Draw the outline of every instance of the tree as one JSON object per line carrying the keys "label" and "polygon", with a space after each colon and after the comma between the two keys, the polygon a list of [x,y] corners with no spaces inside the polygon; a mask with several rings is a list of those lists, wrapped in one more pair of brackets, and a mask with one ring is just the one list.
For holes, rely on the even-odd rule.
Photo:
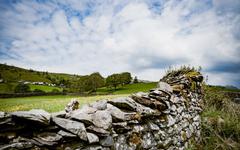
{"label": "tree", "polygon": [[133,83],[138,83],[138,80],[136,75],[133,81]]}
{"label": "tree", "polygon": [[122,85],[127,84],[129,84],[131,82],[132,78],[130,73],[128,72],[124,72],[120,74],[120,81]]}
{"label": "tree", "polygon": [[86,83],[86,87],[88,90],[89,91],[96,92],[97,90],[97,88],[102,87],[103,87],[105,82],[104,79],[99,72],[94,72],[96,73],[93,73],[87,78]]}
{"label": "tree", "polygon": [[119,74],[113,74],[109,76],[106,78],[106,85],[110,87],[114,87],[115,91],[117,87],[120,83],[121,85],[121,81],[120,76]]}
{"label": "tree", "polygon": [[87,76],[83,76],[78,80],[78,84],[77,85],[79,89],[80,92],[88,91],[92,92],[96,92],[97,90],[97,88],[102,87],[103,87],[105,83],[104,79],[101,75],[100,73],[96,72],[95,73],[91,73],[93,74]]}
{"label": "tree", "polygon": [[30,88],[29,85],[20,83],[20,84],[17,85],[14,90],[16,94],[17,93],[25,93],[30,92]]}

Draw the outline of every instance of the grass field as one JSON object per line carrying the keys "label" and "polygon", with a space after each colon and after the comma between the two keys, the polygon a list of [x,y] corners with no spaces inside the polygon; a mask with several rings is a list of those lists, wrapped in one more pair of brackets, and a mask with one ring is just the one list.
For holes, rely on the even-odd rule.
{"label": "grass field", "polygon": [[8,98],[0,99],[0,111],[9,112],[21,110],[41,109],[43,109],[49,112],[55,112],[59,111],[64,110],[64,109],[68,102],[69,103],[72,98],[77,98],[80,103],[80,107],[84,104],[90,103],[97,100],[108,99],[110,99],[118,97],[124,97],[128,95],[129,94],[121,94],[117,95],[112,95],[92,96],[87,97],[71,96],[62,96],[64,95],[58,96],[35,96],[31,97],[15,98]]}
{"label": "grass field", "polygon": [[[45,109],[46,111],[53,112],[63,110],[67,103],[73,98],[78,98],[79,102],[80,102],[80,106],[83,104],[90,103],[97,100],[112,98],[126,96],[132,93],[138,92],[141,91],[146,92],[150,90],[151,89],[156,87],[156,83],[138,83],[136,84],[132,84],[126,85],[122,87],[117,88],[115,92],[113,89],[106,88],[102,88],[97,91],[97,94],[112,94],[110,95],[88,96],[89,97],[65,96],[61,95],[57,96],[36,96],[30,97],[12,98],[8,98],[0,99],[0,111],[10,112],[14,111],[23,110],[29,110],[34,108]],[[53,89],[58,87],[53,87],[38,85],[30,85],[31,90],[38,89],[48,92],[52,91]],[[61,90],[60,88],[57,90]]]}
{"label": "grass field", "polygon": [[118,88],[116,90],[105,87],[98,89],[97,92],[99,94],[109,94],[107,93],[116,94],[128,94],[135,93],[140,91],[145,92],[149,91],[151,89],[156,88],[157,83],[156,82],[153,82],[149,83],[141,83],[131,84],[125,85],[121,87],[121,86]]}
{"label": "grass field", "polygon": [[41,90],[45,92],[50,92],[55,89],[61,92],[62,92],[62,88],[49,86],[43,85],[28,85],[30,86],[30,90],[33,91],[36,89],[37,89]]}

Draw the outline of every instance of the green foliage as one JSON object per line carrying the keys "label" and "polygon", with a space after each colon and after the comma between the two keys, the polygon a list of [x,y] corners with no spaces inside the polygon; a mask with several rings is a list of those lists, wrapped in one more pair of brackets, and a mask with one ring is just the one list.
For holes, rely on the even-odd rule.
{"label": "green foliage", "polygon": [[115,91],[117,87],[117,86],[121,84],[121,82],[120,75],[118,74],[113,74],[109,76],[106,78],[106,85],[110,87],[114,87]]}
{"label": "green foliage", "polygon": [[127,72],[124,72],[118,75],[120,76],[120,81],[122,85],[127,84],[129,84],[131,81],[132,80],[131,73]]}
{"label": "green foliage", "polygon": [[0,93],[14,93],[14,90],[17,85],[17,83],[0,83]]}
{"label": "green foliage", "polygon": [[[76,89],[79,89],[79,92],[96,92],[97,89],[104,86],[105,85],[105,81],[103,77],[102,77],[100,73],[96,72],[89,75],[80,77],[80,78],[77,83],[78,84],[73,84],[73,87],[76,87]],[[72,87],[71,88],[72,90]]]}
{"label": "green foliage", "polygon": [[30,88],[29,85],[20,83],[20,84],[17,85],[14,90],[16,94],[17,93],[26,93],[30,92]]}
{"label": "green foliage", "polygon": [[53,93],[57,93],[61,92],[57,89],[52,89],[51,93],[52,92]]}
{"label": "green foliage", "polygon": [[132,79],[131,74],[128,72],[122,72],[124,73],[116,74],[116,73],[111,75],[106,78],[106,86],[111,87],[115,88],[113,89],[116,90],[116,88],[120,85],[125,85],[130,83]]}
{"label": "green foliage", "polygon": [[34,89],[33,92],[36,93],[46,93],[42,90],[38,89]]}
{"label": "green foliage", "polygon": [[138,80],[136,75],[133,81],[133,83],[138,83]]}

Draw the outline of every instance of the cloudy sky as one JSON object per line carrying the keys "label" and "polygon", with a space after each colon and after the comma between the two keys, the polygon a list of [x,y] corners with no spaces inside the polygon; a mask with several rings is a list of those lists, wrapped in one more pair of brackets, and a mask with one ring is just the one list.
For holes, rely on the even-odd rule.
{"label": "cloudy sky", "polygon": [[98,71],[105,76],[118,72],[128,71],[142,79],[153,80],[159,80],[163,75],[169,66],[177,67],[183,65],[202,66],[204,75],[208,75],[208,82],[211,84],[226,85],[234,85],[240,87],[240,0],[130,0],[60,0],[62,1],[54,0],[0,0],[0,63],[5,63],[21,67],[52,72],[60,72],[82,74],[88,74]]}

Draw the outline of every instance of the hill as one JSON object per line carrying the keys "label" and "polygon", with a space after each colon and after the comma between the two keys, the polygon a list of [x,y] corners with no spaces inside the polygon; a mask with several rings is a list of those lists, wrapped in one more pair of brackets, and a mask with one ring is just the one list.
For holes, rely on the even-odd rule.
{"label": "hill", "polygon": [[77,75],[68,74],[60,73],[52,73],[40,71],[36,71],[31,69],[26,69],[13,66],[11,66],[4,64],[0,64],[0,93],[13,93],[15,88],[17,84],[22,83],[26,83],[30,85],[31,90],[38,89],[42,90],[46,92],[52,91],[53,89],[57,89],[58,91],[62,91],[62,88],[60,88],[62,85],[71,82],[78,80],[81,76]]}
{"label": "hill", "polygon": [[63,80],[73,80],[81,76],[77,75],[68,74],[60,73],[51,73],[47,72],[37,71],[30,69],[25,69],[13,66],[11,66],[4,64],[0,64],[0,78],[3,79],[3,82],[16,82],[21,81],[40,82],[45,82],[54,84],[55,83],[58,81]]}

